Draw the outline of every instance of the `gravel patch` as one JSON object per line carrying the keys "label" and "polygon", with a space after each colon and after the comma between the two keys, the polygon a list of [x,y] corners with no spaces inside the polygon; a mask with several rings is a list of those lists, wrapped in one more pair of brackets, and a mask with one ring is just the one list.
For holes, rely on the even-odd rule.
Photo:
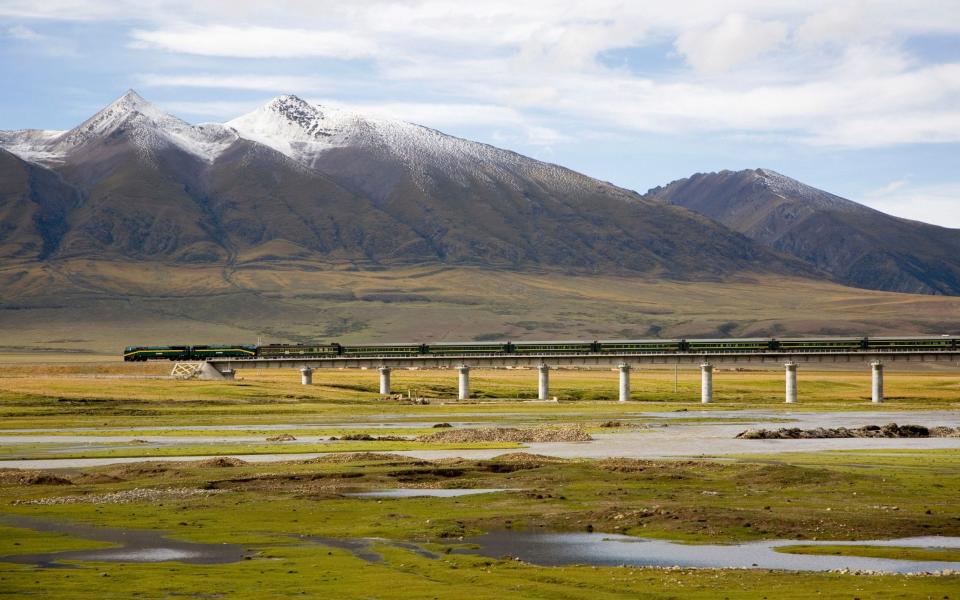
{"label": "gravel patch", "polygon": [[178,500],[209,496],[223,493],[228,490],[216,489],[174,488],[159,489],[155,488],[137,488],[130,490],[100,494],[61,496],[19,501],[15,501],[14,505],[43,505],[88,504],[123,504],[137,502],[148,502],[173,499]]}
{"label": "gravel patch", "polygon": [[418,441],[425,442],[450,442],[454,443],[477,442],[574,442],[589,441],[593,439],[584,429],[581,425],[564,425],[560,426],[543,426],[527,428],[483,428],[443,431],[418,437]]}

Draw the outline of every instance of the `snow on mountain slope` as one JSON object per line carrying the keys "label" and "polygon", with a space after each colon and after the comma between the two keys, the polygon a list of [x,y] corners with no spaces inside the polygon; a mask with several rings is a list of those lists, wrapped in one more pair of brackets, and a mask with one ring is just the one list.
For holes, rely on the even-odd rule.
{"label": "snow on mountain slope", "polygon": [[313,105],[296,96],[286,95],[277,98],[249,113],[226,123],[242,137],[264,144],[311,168],[317,168],[324,154],[339,148],[354,147],[395,158],[409,168],[415,180],[422,184],[430,171],[439,169],[448,177],[465,184],[480,171],[502,180],[510,180],[519,188],[519,179],[538,174],[563,180],[578,175],[564,168],[534,160],[506,150],[444,134],[426,127],[398,120],[372,117],[334,107]]}
{"label": "snow on mountain slope", "polygon": [[193,126],[163,111],[131,90],[76,127],[68,131],[25,130],[9,132],[0,132],[0,146],[26,160],[54,165],[63,161],[68,155],[90,144],[100,142],[116,133],[123,133],[134,145],[142,156],[148,159],[156,152],[170,146],[174,146],[208,162],[212,161],[238,138],[236,132],[219,124],[202,124]]}
{"label": "snow on mountain slope", "polygon": [[854,211],[873,210],[869,208],[852,201],[818,189],[769,169],[760,168],[749,172],[758,185],[766,188],[783,199],[827,209]]}
{"label": "snow on mountain slope", "polygon": [[117,133],[122,133],[145,159],[150,160],[155,153],[171,145],[211,163],[238,139],[246,139],[269,147],[310,168],[321,168],[324,156],[333,150],[352,148],[403,164],[420,187],[426,188],[431,172],[467,186],[478,177],[519,189],[531,178],[562,183],[585,182],[588,178],[564,168],[481,143],[450,136],[429,128],[399,120],[372,117],[334,107],[313,105],[295,96],[280,96],[249,113],[223,124],[213,123],[192,125],[165,112],[131,90],[78,126],[68,131],[21,130],[0,133],[0,146],[26,160],[52,166],[62,164],[66,157],[91,144],[102,142]]}
{"label": "snow on mountain slope", "polygon": [[14,131],[0,131],[0,146],[23,159],[32,162],[55,162],[60,158],[51,149],[58,138],[67,132],[59,130],[46,130],[29,129]]}

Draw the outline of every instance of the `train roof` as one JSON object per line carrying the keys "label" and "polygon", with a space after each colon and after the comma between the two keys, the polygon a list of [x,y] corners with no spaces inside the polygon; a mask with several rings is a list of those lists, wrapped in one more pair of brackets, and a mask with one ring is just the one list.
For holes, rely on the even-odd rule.
{"label": "train roof", "polygon": [[939,335],[913,336],[871,336],[867,338],[870,340],[894,340],[899,341],[922,340],[939,340],[960,338],[960,336],[951,334],[943,334]]}
{"label": "train roof", "polygon": [[693,343],[701,342],[718,343],[743,342],[769,342],[772,338],[687,338],[685,341]]}
{"label": "train roof", "polygon": [[619,343],[617,344],[632,343],[634,344],[639,343],[678,343],[684,340],[680,338],[653,338],[649,339],[608,339],[596,340],[600,343]]}
{"label": "train roof", "polygon": [[593,343],[593,340],[514,340],[512,344],[536,344],[549,345],[572,344],[589,344]]}
{"label": "train roof", "polygon": [[503,341],[495,341],[451,342],[430,342],[426,344],[429,346],[495,346],[507,344],[509,342],[505,340]]}

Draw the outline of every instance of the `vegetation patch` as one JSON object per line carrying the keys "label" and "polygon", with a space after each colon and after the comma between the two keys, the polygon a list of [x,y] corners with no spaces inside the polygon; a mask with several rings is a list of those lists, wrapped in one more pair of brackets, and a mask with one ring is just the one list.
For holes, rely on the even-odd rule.
{"label": "vegetation patch", "polygon": [[923,548],[900,546],[854,545],[796,545],[774,548],[779,552],[791,554],[817,555],[853,556],[918,561],[937,561],[960,562],[960,549],[942,548]]}

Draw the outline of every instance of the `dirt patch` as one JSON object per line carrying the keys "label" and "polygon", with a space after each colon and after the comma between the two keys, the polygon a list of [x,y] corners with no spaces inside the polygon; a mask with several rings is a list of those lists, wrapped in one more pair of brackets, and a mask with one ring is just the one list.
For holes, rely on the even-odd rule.
{"label": "dirt patch", "polygon": [[207,459],[190,463],[193,466],[205,468],[221,468],[247,466],[249,463],[240,459],[232,457],[214,457],[216,458]]}
{"label": "dirt patch", "polygon": [[568,462],[569,459],[523,452],[514,452],[497,456],[492,460],[505,463],[525,463],[548,464],[554,464]]}
{"label": "dirt patch", "polygon": [[120,483],[127,480],[105,473],[84,473],[74,478],[73,482],[79,484],[92,484],[94,485]]}
{"label": "dirt patch", "polygon": [[0,485],[72,485],[73,482],[67,478],[56,474],[44,471],[31,471],[11,469],[0,471]]}
{"label": "dirt patch", "polygon": [[342,441],[410,441],[411,438],[396,436],[374,436],[369,434],[360,433],[356,434],[348,434],[338,438],[334,436],[330,438],[330,441],[335,441],[339,440]]}
{"label": "dirt patch", "polygon": [[898,425],[894,422],[883,426],[871,425],[850,429],[844,427],[834,428],[817,428],[813,429],[783,428],[774,430],[760,429],[746,430],[737,435],[736,439],[816,439],[839,438],[917,438],[940,437],[960,437],[960,428],[942,427],[929,428],[919,425]]}
{"label": "dirt patch", "polygon": [[620,458],[599,459],[596,463],[599,468],[608,471],[626,473],[637,473],[651,470],[656,471],[667,471],[672,472],[677,470],[677,468],[684,468],[700,466],[702,463],[695,461],[675,461],[667,462],[644,459]]}
{"label": "dirt patch", "polygon": [[[99,472],[111,476],[123,479],[131,479],[141,477],[151,477],[168,475],[171,476],[179,476],[183,473],[171,463],[159,462],[139,462],[114,466]],[[210,461],[199,461],[197,462],[204,463]]]}
{"label": "dirt patch", "polygon": [[364,452],[358,452],[354,453],[332,453],[319,457],[304,460],[295,462],[298,464],[334,464],[351,463],[384,462],[405,464],[414,463],[423,463],[424,461],[400,455],[388,453]]}
{"label": "dirt patch", "polygon": [[481,428],[443,431],[421,436],[417,440],[424,442],[442,442],[455,443],[478,442],[568,442],[591,441],[592,437],[587,433],[581,425],[562,425],[558,426],[543,426],[527,428]]}
{"label": "dirt patch", "polygon": [[461,477],[468,471],[466,469],[458,468],[436,467],[438,468],[414,469],[407,469],[388,473],[388,476],[395,478],[400,482],[418,482],[433,481],[439,479],[447,479]]}

